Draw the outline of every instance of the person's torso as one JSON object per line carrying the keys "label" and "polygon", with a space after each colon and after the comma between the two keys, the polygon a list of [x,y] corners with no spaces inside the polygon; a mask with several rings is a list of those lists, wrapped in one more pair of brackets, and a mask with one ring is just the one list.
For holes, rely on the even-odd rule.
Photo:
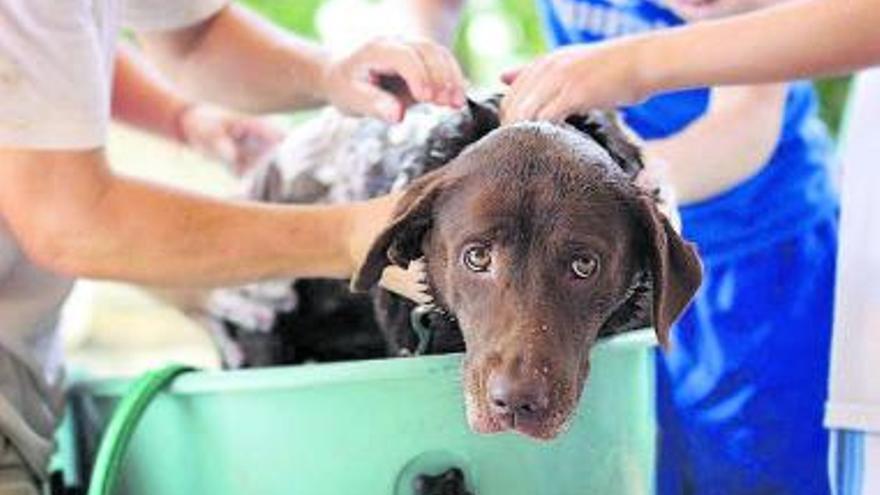
{"label": "person's torso", "polygon": [[[45,101],[33,101],[34,106],[47,105],[46,114],[62,120],[67,115],[66,104],[94,107],[93,111],[109,117],[114,53],[119,24],[119,12],[125,0],[72,0],[62,9],[54,2],[43,0],[11,0],[0,4],[0,32],[0,47],[6,48],[0,59],[13,68],[24,78],[23,85],[34,85],[34,91],[21,94],[42,100],[39,95],[53,96]],[[55,330],[59,309],[72,284],[72,280],[49,272],[30,261],[10,231],[4,220],[0,216],[0,347],[49,383],[55,383],[61,366],[60,345]],[[83,89],[84,94],[93,95],[89,100],[55,96],[51,82],[65,77],[74,79],[92,87]],[[27,60],[26,53],[32,53],[34,58]]]}
{"label": "person's torso", "polygon": [[876,380],[876,364],[880,358],[880,289],[877,282],[880,277],[880,217],[873,205],[880,176],[880,169],[877,162],[880,155],[880,67],[859,73],[854,79],[845,117],[840,149],[843,199],[840,234],[840,251],[837,275],[830,392],[826,413],[826,425],[839,429],[868,431],[880,435],[880,388]]}
{"label": "person's torso", "polygon": [[61,412],[63,367],[62,344],[56,326],[60,308],[72,285],[72,280],[51,273],[30,262],[0,217],[0,374],[0,436],[7,437],[14,443],[29,466],[37,473],[51,452],[51,440],[56,421]]}
{"label": "person's torso", "polygon": [[[32,84],[40,88],[33,95],[50,96],[47,111],[62,120],[67,113],[63,107],[68,100],[79,106],[93,106],[95,111],[109,118],[114,63],[118,33],[123,23],[144,26],[148,29],[167,23],[183,23],[216,9],[224,0],[199,0],[182,5],[166,0],[70,0],[63,9],[51,0],[8,0],[0,4],[0,50],[0,79],[2,83],[3,68],[13,69],[23,77],[25,85]],[[52,375],[58,364],[56,345],[50,342],[59,307],[72,284],[69,279],[50,273],[30,262],[0,217],[0,344],[30,364],[40,363],[46,374]],[[84,94],[92,95],[90,99],[56,98],[51,86],[52,80],[71,78],[78,81]],[[25,60],[28,53],[34,54],[33,59]]]}
{"label": "person's torso", "polygon": [[[65,3],[63,8],[56,2],[45,0],[10,0],[0,3],[0,82],[5,73],[13,83],[20,83],[15,94],[24,101],[13,102],[3,118],[22,128],[43,125],[43,119],[66,120],[65,116],[89,116],[88,123],[109,120],[113,64],[121,0],[73,0]],[[0,214],[0,435],[10,440],[29,467],[41,478],[52,449],[52,435],[63,404],[63,357],[61,337],[56,327],[61,307],[73,284],[72,279],[50,272],[31,261],[11,231],[4,218]],[[83,92],[75,98],[60,81],[78,80]],[[50,127],[63,132],[81,124],[78,118]],[[15,109],[26,109],[20,116]]]}
{"label": "person's torso", "polygon": [[[103,146],[109,117],[117,36],[122,25],[143,31],[176,29],[203,21],[223,8],[229,0],[65,0],[2,0],[0,4],[0,84],[5,92],[0,98],[0,144],[35,149],[91,149]],[[55,422],[60,414],[62,362],[60,338],[55,327],[60,307],[71,287],[72,280],[49,272],[30,261],[0,216],[0,435],[10,439],[38,476],[44,476]]]}
{"label": "person's torso", "polygon": [[0,219],[0,345],[27,364],[42,368],[46,379],[50,381],[58,374],[60,363],[60,345],[54,329],[60,307],[71,287],[72,280],[41,268],[30,261]]}
{"label": "person's torso", "polygon": [[[683,206],[681,212],[685,236],[698,243],[703,257],[732,256],[795,233],[814,224],[817,219],[836,214],[837,198],[829,169],[832,144],[825,127],[819,118],[816,94],[808,82],[797,82],[790,85],[785,105],[782,131],[772,156],[758,173],[730,189],[700,202]],[[537,0],[552,46],[595,42],[683,24],[682,20],[659,2],[652,0]],[[681,131],[706,111],[709,101],[709,89],[700,88],[662,94],[637,105],[623,109],[624,119],[629,126],[646,140],[667,138]]]}

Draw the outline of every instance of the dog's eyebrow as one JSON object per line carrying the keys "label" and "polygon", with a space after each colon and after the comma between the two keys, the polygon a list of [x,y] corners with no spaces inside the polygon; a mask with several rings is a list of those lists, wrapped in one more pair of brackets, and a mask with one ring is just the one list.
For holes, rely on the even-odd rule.
{"label": "dog's eyebrow", "polygon": [[459,245],[464,245],[470,243],[480,242],[484,243],[497,242],[503,239],[504,227],[499,225],[492,225],[490,227],[469,232],[466,232]]}
{"label": "dog's eyebrow", "polygon": [[558,243],[559,251],[566,252],[584,252],[584,251],[605,253],[613,251],[616,242],[606,237],[585,233],[576,237],[570,235],[565,237],[562,241]]}

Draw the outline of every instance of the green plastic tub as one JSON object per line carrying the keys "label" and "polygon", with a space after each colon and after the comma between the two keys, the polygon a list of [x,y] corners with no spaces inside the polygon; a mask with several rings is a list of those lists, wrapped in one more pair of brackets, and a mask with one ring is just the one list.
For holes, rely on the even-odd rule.
{"label": "green plastic tub", "polygon": [[[647,332],[636,332],[600,343],[595,349],[588,385],[569,430],[552,442],[538,442],[512,433],[484,436],[471,433],[466,423],[460,380],[460,356],[439,356],[225,372],[201,372],[184,375],[151,405],[135,434],[125,462],[118,493],[133,495],[322,495],[326,494],[411,495],[413,479],[420,474],[437,474],[455,466],[463,470],[470,490],[477,495],[645,495],[652,492],[655,431],[653,412],[653,368],[650,354],[655,339]],[[88,471],[101,430],[129,382],[116,380],[81,383],[74,387],[73,402],[76,447],[65,449],[83,473]]]}

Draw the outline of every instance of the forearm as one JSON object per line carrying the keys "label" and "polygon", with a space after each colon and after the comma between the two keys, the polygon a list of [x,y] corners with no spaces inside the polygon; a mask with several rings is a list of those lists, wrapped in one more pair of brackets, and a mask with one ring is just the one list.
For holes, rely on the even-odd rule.
{"label": "forearm", "polygon": [[665,163],[665,175],[676,191],[676,196],[681,203],[699,201],[728,190],[757,173],[767,162],[775,148],[781,131],[786,92],[786,86],[782,84],[772,85],[726,87],[713,90],[712,102],[706,114],[683,131],[670,138],[647,142],[645,148],[647,156]]}
{"label": "forearm", "polygon": [[113,83],[112,112],[114,119],[144,130],[172,140],[182,140],[180,119],[188,104],[187,100],[170,88],[132,49],[122,46],[118,51],[115,62],[116,66]]}
{"label": "forearm", "polygon": [[120,279],[147,284],[170,286],[209,286],[228,285],[266,278],[309,276],[347,277],[353,268],[344,243],[345,208],[280,207],[249,203],[229,203],[186,194],[130,179],[118,177],[112,180],[99,207],[88,213],[90,217],[78,232],[61,232],[67,239],[57,249],[51,262],[62,270],[92,278]]}
{"label": "forearm", "polygon": [[199,25],[168,33],[156,33],[144,35],[139,38],[147,51],[186,93],[225,106],[252,112],[272,112],[311,107],[324,103],[325,99],[322,84],[328,56],[315,44],[289,36],[243,8],[231,4],[209,20]]}
{"label": "forearm", "polygon": [[880,62],[880,0],[803,0],[728,19],[702,23],[646,35],[627,41],[637,46],[642,93],[649,93],[696,86],[774,82],[798,78],[847,72]]}
{"label": "forearm", "polygon": [[170,286],[211,286],[226,285],[270,277],[317,276],[347,277],[355,267],[348,241],[357,205],[332,207],[282,206],[226,202],[189,194],[115,176],[108,171],[98,151],[78,153],[49,153],[5,152],[0,154],[6,163],[17,163],[17,172],[4,171],[4,179],[19,186],[3,188],[0,205],[5,218],[28,254],[39,263],[53,270],[75,276],[116,279],[146,284]]}

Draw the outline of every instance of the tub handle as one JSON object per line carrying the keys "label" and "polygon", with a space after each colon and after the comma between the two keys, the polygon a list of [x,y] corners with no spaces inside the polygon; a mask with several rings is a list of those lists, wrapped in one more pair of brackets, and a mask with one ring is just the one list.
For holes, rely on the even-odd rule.
{"label": "tub handle", "polygon": [[421,474],[417,475],[413,480],[412,484],[413,488],[413,495],[474,495],[467,487],[464,471],[457,467],[453,467],[437,475]]}

